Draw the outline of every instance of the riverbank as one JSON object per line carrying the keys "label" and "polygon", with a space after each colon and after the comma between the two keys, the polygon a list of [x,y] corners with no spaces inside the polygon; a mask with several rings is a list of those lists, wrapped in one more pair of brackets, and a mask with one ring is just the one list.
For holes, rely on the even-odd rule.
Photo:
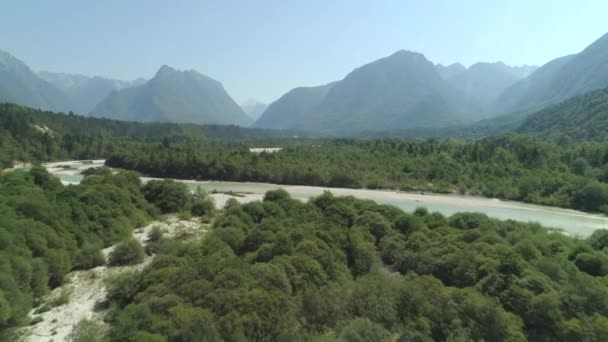
{"label": "riverbank", "polygon": [[[338,196],[352,196],[357,198],[373,200],[379,203],[393,205],[407,211],[412,211],[419,207],[425,207],[429,210],[439,212],[447,216],[460,212],[481,212],[493,218],[526,222],[536,222],[547,227],[562,230],[570,235],[584,237],[588,236],[595,230],[608,228],[608,217],[601,215],[587,213],[575,210],[479,197],[455,195],[425,194],[395,191],[320,187],[296,185],[285,185],[265,183],[181,180],[176,180],[187,185],[193,190],[200,187],[208,192],[220,209],[231,197],[243,204],[252,201],[261,200],[267,191],[283,188],[294,198],[305,201],[321,194],[325,191],[329,191]],[[92,161],[71,161],[57,162],[42,164],[52,173],[61,179],[65,183],[77,184],[83,177],[80,173],[86,168],[104,166],[103,159]],[[159,178],[141,177],[143,182]],[[240,196],[229,196],[228,192],[240,194]],[[61,166],[70,166],[68,170]]]}

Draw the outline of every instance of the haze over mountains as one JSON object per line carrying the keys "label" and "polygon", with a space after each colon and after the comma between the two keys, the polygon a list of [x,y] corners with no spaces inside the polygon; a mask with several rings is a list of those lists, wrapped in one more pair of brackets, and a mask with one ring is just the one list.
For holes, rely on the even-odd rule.
{"label": "haze over mountains", "polygon": [[341,80],[325,86],[294,89],[270,105],[261,118],[256,121],[254,127],[285,129],[300,129],[316,132],[346,134],[367,131],[378,131],[424,127],[439,127],[465,123],[496,115],[494,108],[495,101],[501,92],[534,71],[535,67],[510,67],[501,62],[495,63],[477,63],[467,69],[459,63],[448,66],[435,65],[419,53],[402,50],[356,69]]}
{"label": "haze over mountains", "polygon": [[261,116],[268,106],[267,104],[263,103],[260,102],[256,100],[251,99],[247,101],[246,101],[240,105],[243,111],[250,117],[254,120],[256,120]]}
{"label": "haze over mountains", "polygon": [[[271,105],[253,126],[257,127],[291,129],[298,127],[329,133],[350,134],[367,131],[375,131],[455,126],[481,119],[496,118],[504,122],[506,116],[512,114],[516,118],[589,91],[608,87],[608,33],[579,53],[557,58],[539,68],[532,66],[511,67],[501,62],[493,63],[477,63],[468,68],[458,63],[447,66],[435,65],[434,71],[430,69],[431,64],[423,55],[402,51],[357,69],[333,86],[340,91],[331,90],[307,103],[300,97],[294,97],[292,90]],[[291,104],[290,99],[298,101]],[[298,108],[295,112],[289,108]]]}
{"label": "haze over mountains", "polygon": [[403,50],[355,69],[340,80],[316,87],[299,87],[291,90],[269,105],[252,100],[238,106],[219,82],[195,71],[179,71],[167,66],[161,67],[154,77],[148,81],[141,79],[129,82],[98,77],[46,72],[35,73],[24,63],[5,52],[0,52],[0,101],[57,111],[68,111],[122,120],[209,124],[231,124],[252,127],[295,130],[321,134],[347,135],[360,133],[449,127],[468,124],[484,119],[515,117],[521,118],[530,113],[589,91],[608,87],[608,34],[600,38],[581,52],[557,58],[540,67],[526,65],[517,67],[498,62],[493,63],[479,62],[467,68],[457,62],[447,66],[433,63],[420,53]]}
{"label": "haze over mountains", "polygon": [[0,51],[0,102],[12,102],[36,108],[40,108],[58,111],[62,111],[69,110],[70,106],[67,96],[49,83],[38,77],[26,64],[4,51]]}
{"label": "haze over mountains", "polygon": [[179,71],[165,65],[163,65],[151,80],[142,85],[112,92],[90,112],[92,116],[133,121],[154,122],[164,122],[235,125],[248,126],[253,122],[226,92],[221,83],[193,70]]}
{"label": "haze over mountains", "polygon": [[35,108],[65,112],[72,111],[80,114],[134,121],[147,121],[248,126],[253,122],[234,101],[219,82],[192,70],[181,72],[164,65],[151,80],[138,79],[133,81],[124,81],[98,77],[90,77],[81,75],[43,71],[35,73],[23,62],[6,52],[0,51],[0,102],[11,102]]}
{"label": "haze over mountains", "polygon": [[97,76],[91,77],[75,74],[57,73],[45,71],[41,71],[36,74],[63,92],[71,103],[73,111],[84,114],[89,113],[95,106],[98,103],[106,97],[113,91],[140,85],[147,81],[141,78],[133,81],[124,81],[104,78]]}

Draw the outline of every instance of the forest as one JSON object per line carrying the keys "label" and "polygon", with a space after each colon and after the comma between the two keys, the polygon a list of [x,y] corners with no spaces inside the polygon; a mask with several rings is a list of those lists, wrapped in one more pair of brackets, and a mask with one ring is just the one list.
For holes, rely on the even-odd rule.
{"label": "forest", "polygon": [[164,140],[168,141],[201,140],[208,141],[225,140],[254,141],[263,140],[268,142],[297,135],[293,132],[262,129],[252,129],[232,126],[156,123],[140,123],[79,116],[71,113],[66,114],[43,111],[8,103],[0,103],[0,169],[10,167],[16,162],[43,161],[74,159],[88,159],[105,158],[118,149],[124,148],[125,144],[135,141],[142,142]]}
{"label": "forest", "polygon": [[123,172],[88,178],[79,185],[63,186],[60,181],[41,167],[34,167],[29,171],[16,171],[0,174],[0,329],[24,323],[25,316],[31,308],[39,305],[42,298],[49,290],[62,284],[67,273],[73,270],[88,269],[104,263],[100,250],[129,236],[133,228],[145,223],[159,211],[145,200],[139,179],[133,172]]}
{"label": "forest", "polygon": [[146,175],[187,179],[265,182],[281,184],[378,189],[468,194],[597,212],[608,213],[608,148],[605,144],[589,142],[574,142],[559,144],[524,135],[504,135],[471,141],[449,140],[414,140],[392,139],[350,140],[317,140],[313,142],[285,145],[282,151],[274,153],[251,154],[246,143],[221,144],[202,141],[139,143],[112,153],[106,162],[110,166],[138,171]]}
{"label": "forest", "polygon": [[[431,341],[435,340],[458,341],[608,341],[608,230],[599,230],[587,239],[574,238],[535,224],[495,220],[479,213],[461,213],[448,217],[419,208],[413,212],[350,197],[335,197],[328,192],[305,203],[291,198],[284,190],[269,191],[262,201],[240,204],[231,199],[220,214],[198,193],[191,194],[183,184],[167,180],[142,184],[135,171],[90,170],[81,184],[64,186],[41,167],[0,173],[0,336],[11,327],[28,324],[27,312],[36,307],[44,307],[43,296],[63,283],[71,270],[89,269],[104,263],[100,249],[120,242],[110,264],[137,263],[144,252],[129,239],[132,230],[166,213],[185,212],[197,216],[214,212],[211,230],[199,241],[177,241],[156,233],[152,247],[157,254],[143,271],[119,275],[107,281],[107,331],[95,337],[101,341]],[[474,140],[414,140],[392,139],[341,140],[262,138],[230,139],[181,135],[125,136],[115,131],[69,130],[70,115],[63,124],[40,123],[39,112],[10,105],[7,115],[0,115],[0,152],[5,168],[15,161],[37,161],[73,158],[108,158],[108,164],[152,175],[182,178],[264,181],[277,183],[467,193],[596,211],[607,212],[608,149],[601,144],[589,142],[553,142],[523,135],[510,135]],[[282,152],[253,154],[247,148],[268,143],[283,147]]]}
{"label": "forest", "polygon": [[[134,228],[140,227],[163,214],[177,212],[198,216],[210,214],[213,210],[213,203],[200,193],[192,193],[183,184],[170,181],[151,181],[144,185],[136,173],[128,171],[110,172],[104,169],[89,173],[80,184],[65,186],[41,166],[35,166],[28,170],[18,170],[0,174],[0,341],[11,340],[11,336],[4,336],[3,332],[8,328],[30,323],[26,315],[32,308],[47,310],[56,305],[62,305],[42,300],[49,291],[64,284],[66,274],[72,271],[90,269],[107,263],[100,250],[122,241],[110,255],[108,262],[110,266],[133,262],[142,257],[143,249],[134,256],[130,238]],[[137,248],[143,248],[136,242]]]}
{"label": "forest", "polygon": [[347,197],[334,197],[328,192],[306,203],[293,199],[283,190],[267,192],[263,201],[241,205],[232,200],[214,223],[214,230],[203,241],[186,243],[166,240],[156,258],[143,272],[127,274],[112,279],[108,286],[110,341],[314,341],[605,341],[608,337],[608,231],[598,231],[586,240],[571,238],[536,225],[490,219],[483,214],[463,213],[448,217],[422,209],[407,214],[393,207]]}

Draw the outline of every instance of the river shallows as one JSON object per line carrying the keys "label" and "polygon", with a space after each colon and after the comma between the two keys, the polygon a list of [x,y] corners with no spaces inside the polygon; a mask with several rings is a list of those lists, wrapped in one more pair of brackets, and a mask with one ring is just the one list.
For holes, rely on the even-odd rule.
{"label": "river shallows", "polygon": [[[457,212],[479,212],[484,213],[491,217],[504,220],[509,219],[526,222],[537,222],[545,226],[561,229],[570,234],[585,237],[590,235],[594,230],[608,228],[608,217],[573,210],[542,206],[487,198],[446,195],[427,195],[381,190],[373,190],[280,185],[263,183],[251,183],[206,181],[179,180],[193,189],[199,186],[209,192],[213,191],[242,193],[250,195],[245,198],[258,199],[268,190],[282,188],[289,192],[292,197],[304,200],[323,193],[326,189],[339,196],[351,195],[359,198],[373,200],[380,203],[393,205],[407,211],[411,211],[418,207],[425,207],[429,210],[440,212],[445,215],[451,215]],[[49,171],[66,183],[78,183],[82,178],[80,172],[85,169],[103,165],[104,160],[97,160],[86,163],[81,161],[58,162],[45,164]],[[144,181],[151,178],[143,178]]]}

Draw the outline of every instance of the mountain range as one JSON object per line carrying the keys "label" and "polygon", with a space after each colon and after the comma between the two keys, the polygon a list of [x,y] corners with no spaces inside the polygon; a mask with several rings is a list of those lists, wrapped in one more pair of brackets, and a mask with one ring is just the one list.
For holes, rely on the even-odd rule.
{"label": "mountain range", "polygon": [[10,102],[35,108],[63,112],[71,111],[86,115],[134,121],[146,121],[249,126],[253,121],[234,101],[219,82],[193,70],[179,71],[163,65],[151,80],[139,79],[132,81],[123,81],[96,76],[90,77],[82,75],[41,71],[37,73],[33,71],[23,62],[6,52],[0,50],[0,102]]}
{"label": "mountain range", "polygon": [[501,63],[477,63],[467,68],[458,63],[447,66],[435,65],[419,53],[402,50],[389,56],[355,69],[343,79],[323,86],[293,89],[273,103],[255,123],[254,127],[282,129],[300,129],[313,132],[346,135],[363,131],[386,131],[390,130],[449,126],[467,123],[495,115],[494,105],[500,93],[534,71],[535,66],[511,67]]}
{"label": "mountain range", "polygon": [[[329,90],[322,92],[309,91],[326,87],[297,88],[287,93],[269,106],[263,115],[254,123],[254,127],[293,129],[297,127],[311,131],[347,135],[367,131],[392,131],[465,125],[481,119],[490,119],[487,124],[491,125],[494,117],[500,123],[517,121],[529,114],[551,105],[590,91],[608,87],[608,33],[578,53],[557,58],[540,67],[526,65],[518,67],[509,66],[501,62],[493,63],[475,63],[468,68],[458,63],[446,66],[439,64],[433,66],[423,55],[405,50],[353,70],[343,79],[332,84]],[[301,96],[304,90],[315,96]]]}
{"label": "mountain range", "polygon": [[140,85],[147,81],[141,78],[136,80],[127,82],[119,80],[105,78],[97,76],[91,77],[76,74],[58,73],[45,71],[41,71],[36,74],[41,78],[62,91],[71,103],[73,111],[85,114],[89,113],[95,106],[98,103],[106,97],[113,91]]}
{"label": "mountain range", "polygon": [[152,79],[139,86],[114,91],[94,107],[89,114],[93,116],[132,121],[213,124],[248,126],[253,122],[227,93],[220,82],[208,77],[193,70],[179,71],[165,65],[163,65]]}
{"label": "mountain range", "polygon": [[578,53],[557,58],[540,67],[532,66],[509,66],[501,62],[490,63],[480,62],[467,67],[458,63],[445,66],[433,63],[420,53],[403,50],[354,69],[342,79],[320,86],[294,88],[267,106],[253,100],[238,106],[219,82],[193,70],[179,71],[165,65],[149,80],[140,79],[128,82],[104,78],[41,71],[36,73],[21,61],[5,52],[0,52],[0,101],[57,111],[74,111],[80,113],[123,120],[236,125],[252,127],[295,130],[318,134],[345,135],[374,132],[425,129],[464,126],[483,120],[483,125],[491,125],[494,119],[498,122],[515,122],[532,113],[583,93],[608,87],[608,33]]}
{"label": "mountain range", "polygon": [[58,111],[70,110],[70,102],[66,95],[49,83],[39,77],[24,63],[8,53],[0,50],[0,102],[12,102],[32,107]]}

